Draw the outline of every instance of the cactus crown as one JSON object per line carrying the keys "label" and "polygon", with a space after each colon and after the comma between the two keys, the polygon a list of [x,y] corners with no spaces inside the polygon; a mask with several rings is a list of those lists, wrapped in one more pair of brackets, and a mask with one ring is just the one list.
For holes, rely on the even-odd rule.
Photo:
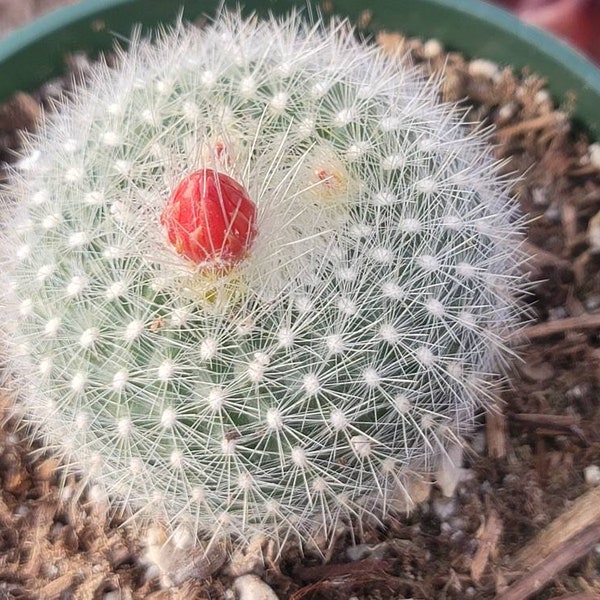
{"label": "cactus crown", "polygon": [[340,518],[371,513],[383,517],[408,474],[429,472],[450,442],[470,427],[475,410],[488,402],[487,381],[508,355],[503,339],[515,327],[520,311],[514,297],[520,287],[519,220],[484,135],[468,131],[453,108],[439,103],[437,83],[424,81],[418,70],[358,40],[346,22],[307,22],[297,15],[261,20],[225,13],[204,30],[178,25],[151,43],[135,37],[116,68],[94,65],[89,84],[77,90],[26,144],[28,156],[3,194],[2,287],[8,314],[3,323],[9,370],[27,423],[49,449],[60,453],[66,466],[86,474],[107,493],[145,516],[189,523],[204,533],[310,533],[318,523],[328,535]]}

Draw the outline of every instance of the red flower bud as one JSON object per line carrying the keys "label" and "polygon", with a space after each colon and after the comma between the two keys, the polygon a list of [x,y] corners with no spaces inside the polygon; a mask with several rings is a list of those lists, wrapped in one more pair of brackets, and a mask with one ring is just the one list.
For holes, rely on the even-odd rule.
{"label": "red flower bud", "polygon": [[227,268],[244,259],[247,255],[256,235],[256,208],[243,187],[229,176],[210,169],[201,169],[186,176],[174,189],[160,218],[161,224],[166,228],[168,239],[178,252],[197,264],[205,263],[212,268]]}

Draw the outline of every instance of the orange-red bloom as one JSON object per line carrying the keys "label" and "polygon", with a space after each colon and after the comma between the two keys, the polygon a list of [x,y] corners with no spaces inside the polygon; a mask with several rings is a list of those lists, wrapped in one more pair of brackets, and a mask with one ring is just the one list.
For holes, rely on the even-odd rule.
{"label": "orange-red bloom", "polygon": [[169,241],[175,247],[176,251],[195,263],[217,268],[228,268],[246,257],[256,235],[256,208],[244,187],[227,175],[210,169],[201,169],[186,176],[173,191],[161,216],[161,223],[166,229]]}

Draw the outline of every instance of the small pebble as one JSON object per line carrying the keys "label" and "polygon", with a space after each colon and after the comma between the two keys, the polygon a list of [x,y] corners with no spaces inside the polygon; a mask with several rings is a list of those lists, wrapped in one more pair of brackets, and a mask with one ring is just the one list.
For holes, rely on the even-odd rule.
{"label": "small pebble", "polygon": [[512,473],[507,473],[509,474],[505,475],[502,481],[502,485],[505,487],[511,487],[520,481],[518,476]]}
{"label": "small pebble", "polygon": [[589,245],[592,252],[596,252],[600,251],[600,211],[591,218],[588,225],[587,234],[587,240]]}
{"label": "small pebble", "polygon": [[433,503],[433,511],[438,517],[442,521],[447,521],[453,514],[456,508],[456,504],[453,498],[436,498]]}
{"label": "small pebble", "polygon": [[22,518],[26,516],[30,513],[30,508],[27,506],[23,504],[19,504],[15,509],[13,514],[15,518]]}
{"label": "small pebble", "polygon": [[596,311],[600,308],[600,295],[595,294],[591,295],[584,300],[584,306],[587,310],[591,312]]}
{"label": "small pebble", "polygon": [[588,465],[584,470],[584,477],[586,484],[592,486],[596,486],[600,485],[600,467],[597,465]]}
{"label": "small pebble", "polygon": [[[465,547],[466,535],[463,530],[457,530],[452,533],[449,538],[449,540],[455,547],[461,546]],[[471,539],[466,543],[470,546],[477,544],[476,540]],[[476,549],[474,547],[473,551]],[[467,554],[471,554],[470,552]]]}
{"label": "small pebble", "polygon": [[557,306],[548,310],[548,321],[554,321],[561,320],[569,316],[568,312],[565,307],[561,306]]}
{"label": "small pebble", "polygon": [[239,577],[235,580],[232,587],[235,592],[237,592],[239,600],[279,600],[278,598],[271,588],[262,580],[257,576],[252,574],[248,574]]}
{"label": "small pebble", "polygon": [[145,574],[145,578],[147,581],[151,581],[151,580],[160,578],[161,574],[160,568],[155,564],[151,564],[146,567]]}
{"label": "small pebble", "polygon": [[551,101],[551,97],[549,92],[545,89],[541,89],[535,94],[534,99],[535,103],[539,105],[540,104],[547,103]]}
{"label": "small pebble", "polygon": [[440,55],[443,51],[443,47],[441,43],[436,39],[430,39],[424,43],[422,51],[425,58],[434,58]]}
{"label": "small pebble", "polygon": [[447,521],[452,530],[464,536],[464,531],[467,525],[465,519],[459,516],[454,516]]}
{"label": "small pebble", "polygon": [[571,388],[566,392],[567,398],[578,400],[584,398],[590,391],[588,384],[577,384]]}
{"label": "small pebble", "polygon": [[370,555],[371,551],[370,547],[366,544],[361,544],[348,547],[346,551],[346,555],[348,559],[353,562],[358,561],[367,557]]}
{"label": "small pebble", "polygon": [[497,78],[499,74],[499,68],[497,64],[491,61],[483,59],[475,59],[469,63],[468,70],[469,74],[474,77],[478,76],[493,80]]}
{"label": "small pebble", "polygon": [[590,145],[588,149],[588,153],[590,162],[595,168],[600,169],[600,143],[597,142]]}
{"label": "small pebble", "polygon": [[361,544],[349,547],[346,551],[346,555],[349,560],[353,562],[368,558],[375,560],[382,560],[388,547],[387,543],[383,543],[372,546],[365,544]]}
{"label": "small pebble", "polygon": [[547,190],[544,188],[534,188],[532,191],[532,200],[534,205],[540,207],[546,207],[549,201],[548,199]]}
{"label": "small pebble", "polygon": [[44,565],[43,570],[44,574],[47,578],[52,579],[56,578],[59,575],[60,571],[59,567],[56,565]]}
{"label": "small pebble", "polygon": [[487,442],[485,433],[483,431],[474,433],[470,442],[470,446],[473,451],[474,452],[479,455],[483,455],[485,451]]}
{"label": "small pebble", "polygon": [[561,213],[560,209],[557,205],[553,204],[544,212],[544,216],[547,221],[551,223],[560,223],[561,219]]}
{"label": "small pebble", "polygon": [[513,102],[509,102],[506,104],[502,105],[498,111],[498,120],[504,122],[509,120],[516,114],[517,110],[517,105]]}
{"label": "small pebble", "polygon": [[493,493],[494,488],[490,481],[486,480],[482,482],[481,487],[481,492],[485,494],[489,494]]}

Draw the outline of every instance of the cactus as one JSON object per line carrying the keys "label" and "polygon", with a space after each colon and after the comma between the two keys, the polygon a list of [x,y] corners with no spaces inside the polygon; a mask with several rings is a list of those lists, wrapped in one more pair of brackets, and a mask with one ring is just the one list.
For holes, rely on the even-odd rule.
{"label": "cactus", "polygon": [[484,133],[468,129],[454,107],[439,102],[439,82],[426,80],[416,67],[383,54],[376,46],[358,40],[348,22],[308,20],[299,15],[261,20],[225,12],[203,30],[179,24],[150,42],[136,35],[113,67],[95,64],[89,77],[25,143],[24,156],[3,193],[1,255],[7,385],[16,392],[23,421],[47,449],[59,454],[67,470],[82,473],[103,493],[143,518],[190,525],[202,535],[312,535],[320,526],[328,537],[341,519],[385,516],[411,474],[427,475],[472,423],[477,410],[491,406],[490,382],[509,357],[506,340],[519,322],[521,220]]}

